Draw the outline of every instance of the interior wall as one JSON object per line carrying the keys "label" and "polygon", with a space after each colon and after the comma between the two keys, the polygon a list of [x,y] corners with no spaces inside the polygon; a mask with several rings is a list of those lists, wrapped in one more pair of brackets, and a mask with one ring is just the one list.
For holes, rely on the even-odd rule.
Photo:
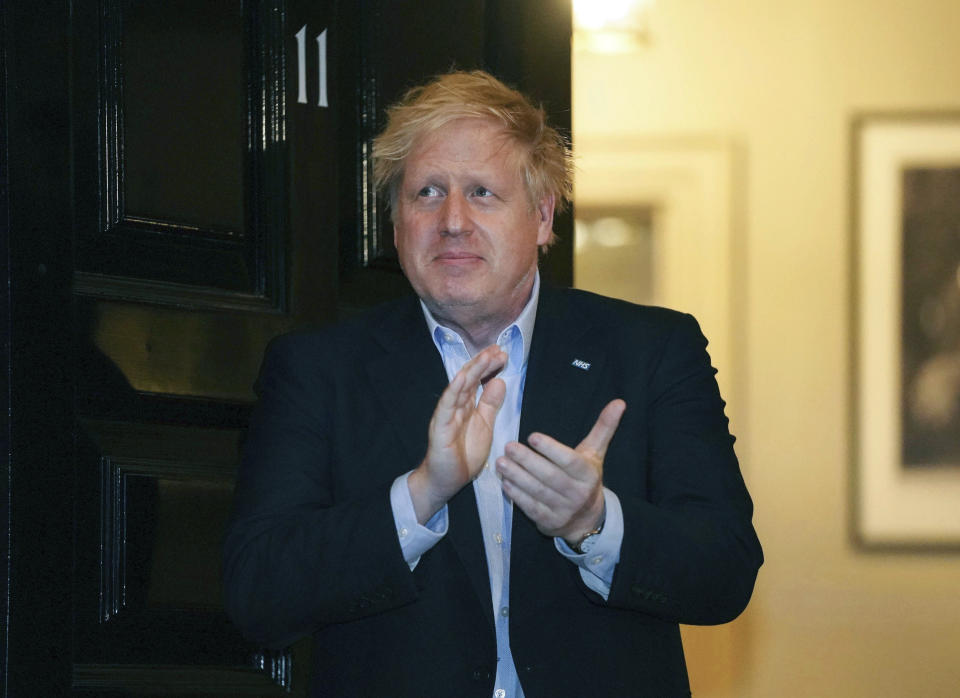
{"label": "interior wall", "polygon": [[721,628],[685,630],[694,696],[954,696],[960,689],[960,553],[868,553],[852,545],[848,524],[851,450],[850,385],[852,326],[851,273],[851,121],[864,111],[960,110],[960,4],[954,0],[809,0],[803,3],[771,3],[766,0],[655,0],[648,43],[631,54],[614,56],[574,51],[574,143],[585,145],[610,139],[719,138],[733,142],[738,160],[732,188],[739,204],[734,226],[732,323],[733,420],[743,470],[756,504],[755,523],[767,555],[750,608],[735,623]]}

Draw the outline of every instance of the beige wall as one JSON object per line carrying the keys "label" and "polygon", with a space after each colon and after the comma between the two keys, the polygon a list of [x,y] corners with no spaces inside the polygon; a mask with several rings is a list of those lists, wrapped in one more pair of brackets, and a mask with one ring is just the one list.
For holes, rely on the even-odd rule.
{"label": "beige wall", "polygon": [[750,609],[731,626],[685,631],[694,696],[960,696],[960,554],[886,554],[858,552],[850,543],[847,525],[850,447],[849,395],[851,326],[850,275],[850,124],[853,115],[864,110],[960,109],[960,3],[956,0],[809,0],[798,4],[765,0],[655,0],[650,43],[632,55],[615,57],[574,52],[574,141],[585,145],[612,137],[732,143],[736,161],[732,177],[733,214],[732,303],[729,344],[735,357],[726,369],[739,454],[756,506],[755,522],[767,556]]}

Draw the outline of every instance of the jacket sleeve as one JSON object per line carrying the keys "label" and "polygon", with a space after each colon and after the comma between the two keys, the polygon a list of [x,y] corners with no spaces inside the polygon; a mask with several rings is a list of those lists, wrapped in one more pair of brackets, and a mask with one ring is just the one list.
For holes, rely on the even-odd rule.
{"label": "jacket sleeve", "polygon": [[607,604],[641,611],[665,620],[689,624],[715,624],[730,621],[746,608],[763,556],[752,522],[752,503],[741,475],[720,394],[706,348],[706,342],[695,320],[689,315],[673,315],[678,320],[663,342],[643,391],[643,424],[632,423],[632,428],[646,429],[645,450],[629,456],[646,463],[645,497],[619,492],[624,516],[624,539]]}
{"label": "jacket sleeve", "polygon": [[393,522],[388,482],[351,499],[337,500],[334,491],[331,405],[335,388],[322,369],[323,358],[305,350],[294,335],[275,340],[267,351],[257,384],[258,402],[252,416],[237,479],[233,513],[224,542],[224,579],[225,605],[229,616],[248,638],[265,646],[281,647],[324,625],[358,619],[409,603],[417,596],[412,574],[402,555]]}

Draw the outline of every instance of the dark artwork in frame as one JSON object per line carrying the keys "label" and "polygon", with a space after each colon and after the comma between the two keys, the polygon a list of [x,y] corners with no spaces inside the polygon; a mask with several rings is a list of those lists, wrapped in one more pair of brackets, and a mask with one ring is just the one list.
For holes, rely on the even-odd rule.
{"label": "dark artwork in frame", "polygon": [[960,113],[947,111],[864,114],[853,120],[853,138],[855,277],[854,371],[851,383],[854,398],[853,467],[851,519],[854,539],[863,549],[901,552],[960,551],[960,284]]}
{"label": "dark artwork in frame", "polygon": [[902,365],[902,463],[904,468],[951,465],[960,466],[960,166],[923,167],[905,166],[902,172]]}

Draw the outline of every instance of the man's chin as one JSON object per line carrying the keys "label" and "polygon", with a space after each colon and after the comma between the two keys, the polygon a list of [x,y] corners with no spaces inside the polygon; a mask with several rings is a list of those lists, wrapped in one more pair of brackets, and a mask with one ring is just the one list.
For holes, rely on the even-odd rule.
{"label": "man's chin", "polygon": [[469,309],[478,307],[483,300],[483,296],[457,294],[443,296],[436,298],[433,303],[439,310],[448,309]]}
{"label": "man's chin", "polygon": [[450,307],[471,307],[481,302],[490,295],[489,290],[484,288],[484,284],[478,284],[476,279],[470,279],[463,276],[453,278],[447,277],[432,287],[426,289],[430,298],[434,299],[438,305]]}

